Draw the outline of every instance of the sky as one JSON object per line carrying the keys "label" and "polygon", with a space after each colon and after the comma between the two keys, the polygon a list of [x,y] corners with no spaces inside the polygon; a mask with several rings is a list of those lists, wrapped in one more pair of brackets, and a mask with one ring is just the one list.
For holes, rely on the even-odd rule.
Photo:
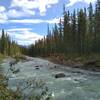
{"label": "sky", "polygon": [[68,11],[73,12],[74,9],[85,8],[83,7],[88,7],[88,6],[91,1],[93,5],[95,4],[96,0],[0,0],[0,30],[5,29],[5,30],[11,37],[14,40],[19,44],[22,45],[29,45],[35,43],[35,41],[44,37],[47,33],[47,29],[48,23],[51,28],[55,23],[59,23],[59,19],[62,17],[63,11],[63,6],[65,3],[66,10],[70,10]]}

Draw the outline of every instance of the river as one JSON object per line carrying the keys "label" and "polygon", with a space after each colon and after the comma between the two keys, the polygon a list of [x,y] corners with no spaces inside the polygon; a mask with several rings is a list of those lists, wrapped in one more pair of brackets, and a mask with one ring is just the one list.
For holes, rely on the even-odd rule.
{"label": "river", "polygon": [[[66,66],[58,65],[60,64],[55,64],[46,60],[38,58],[34,58],[26,57],[30,60],[26,61],[21,61],[14,65],[14,68],[19,69],[21,70],[17,73],[15,74],[10,71],[9,70],[8,75],[7,72],[10,66],[9,67],[9,63],[14,59],[10,58],[5,59],[1,65],[4,69],[4,75],[6,75],[6,73],[8,78],[9,76],[8,85],[10,89],[16,90],[16,86],[19,85],[20,87],[24,87],[24,81],[29,80],[36,79],[40,79],[44,81],[49,90],[47,90],[53,94],[53,99],[56,100],[100,100],[100,73],[98,72],[92,72],[79,69],[75,68],[70,68]],[[55,75],[59,73],[63,73],[67,76],[66,77],[60,78],[55,78]],[[26,91],[28,92],[29,94],[30,90],[30,89]],[[26,92],[24,93],[28,94]],[[36,68],[37,67],[39,68]]]}

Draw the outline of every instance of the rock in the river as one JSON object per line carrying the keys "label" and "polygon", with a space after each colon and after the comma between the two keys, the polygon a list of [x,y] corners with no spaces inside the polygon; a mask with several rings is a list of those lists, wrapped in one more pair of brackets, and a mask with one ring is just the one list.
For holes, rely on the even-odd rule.
{"label": "rock in the river", "polygon": [[37,67],[37,68],[34,69],[41,69]]}
{"label": "rock in the river", "polygon": [[55,78],[62,78],[66,76],[64,73],[59,73],[55,75]]}
{"label": "rock in the river", "polygon": [[36,65],[35,68],[36,69],[38,70],[39,68],[40,70],[40,66],[38,65]]}
{"label": "rock in the river", "polygon": [[55,68],[57,68],[56,64],[54,67]]}
{"label": "rock in the river", "polygon": [[14,74],[18,74],[16,73],[20,72],[20,69],[16,69],[17,70],[13,71]]}
{"label": "rock in the river", "polygon": [[40,66],[37,65],[34,67],[38,68]]}
{"label": "rock in the river", "polygon": [[10,67],[11,67],[18,63],[20,61],[17,60],[13,60],[15,61],[12,61],[9,63]]}

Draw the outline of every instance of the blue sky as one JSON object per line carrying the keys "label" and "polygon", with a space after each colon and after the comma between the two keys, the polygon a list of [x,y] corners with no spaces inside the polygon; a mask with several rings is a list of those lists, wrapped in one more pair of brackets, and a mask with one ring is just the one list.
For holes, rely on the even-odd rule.
{"label": "blue sky", "polygon": [[96,0],[0,0],[0,29],[5,29],[5,30],[12,38],[12,39],[16,40],[19,44],[24,45],[28,45],[34,43],[36,39],[37,40],[43,38],[43,36],[45,36],[47,32],[47,25],[53,26],[54,23],[58,23],[60,18],[62,17],[63,9],[63,4],[65,4],[66,8],[66,10],[69,10],[71,12],[75,9],[86,7],[88,7],[88,5],[91,1],[94,5]]}

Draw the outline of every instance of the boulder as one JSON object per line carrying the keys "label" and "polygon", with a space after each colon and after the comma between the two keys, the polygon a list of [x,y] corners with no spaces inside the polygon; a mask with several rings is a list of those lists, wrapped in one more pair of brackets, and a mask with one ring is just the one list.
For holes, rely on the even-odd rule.
{"label": "boulder", "polygon": [[10,67],[11,67],[18,63],[20,61],[17,60],[15,60],[9,63]]}
{"label": "boulder", "polygon": [[38,70],[39,69],[41,68],[36,67],[38,68],[34,68]]}
{"label": "boulder", "polygon": [[18,74],[16,73],[20,72],[20,69],[16,69],[17,70],[13,71],[14,74]]}
{"label": "boulder", "polygon": [[59,73],[55,75],[55,78],[62,78],[66,76],[64,73]]}
{"label": "boulder", "polygon": [[11,62],[8,64],[12,67],[14,64],[15,66],[15,62]]}
{"label": "boulder", "polygon": [[34,67],[38,68],[40,66],[37,65]]}
{"label": "boulder", "polygon": [[56,64],[54,67],[55,68],[57,68]]}

